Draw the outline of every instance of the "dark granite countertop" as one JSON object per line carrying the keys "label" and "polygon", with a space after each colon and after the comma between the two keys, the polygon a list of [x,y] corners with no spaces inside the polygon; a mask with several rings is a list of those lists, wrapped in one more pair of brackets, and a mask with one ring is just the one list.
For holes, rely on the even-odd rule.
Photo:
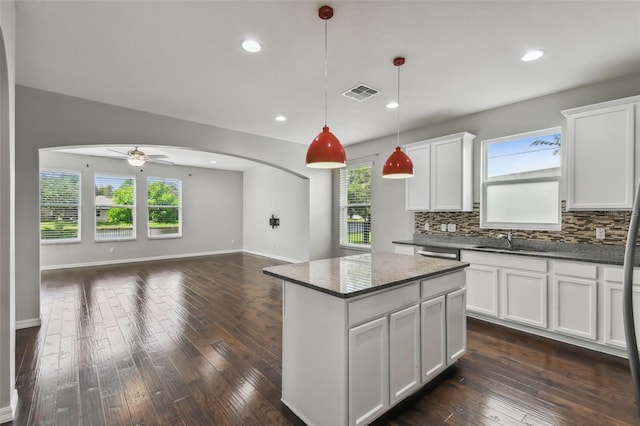
{"label": "dark granite countertop", "polygon": [[262,273],[314,289],[341,298],[347,298],[443,274],[463,269],[469,264],[458,261],[388,253],[370,253],[358,255],[341,257],[264,268]]}
{"label": "dark granite countertop", "polygon": [[[553,259],[567,260],[616,265],[622,265],[624,257],[624,246],[598,244],[563,243],[517,239],[513,239],[513,249],[507,249],[505,241],[484,237],[456,237],[424,235],[416,234],[412,240],[403,240],[393,241],[394,244],[416,245],[428,247],[444,248],[513,255],[520,255]],[[636,252],[634,266],[640,266],[640,247]]]}

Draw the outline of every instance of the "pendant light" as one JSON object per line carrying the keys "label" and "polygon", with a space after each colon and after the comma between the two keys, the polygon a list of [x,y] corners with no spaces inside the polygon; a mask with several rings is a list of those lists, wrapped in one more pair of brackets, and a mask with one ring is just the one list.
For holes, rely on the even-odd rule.
{"label": "pendant light", "polygon": [[346,167],[346,155],[343,146],[334,134],[330,132],[327,123],[327,22],[333,15],[333,8],[326,5],[319,8],[318,14],[321,19],[325,21],[325,60],[324,83],[325,105],[325,123],[323,129],[312,142],[308,149],[306,156],[306,166],[313,168],[323,168],[328,169]]}
{"label": "pendant light", "polygon": [[397,110],[397,140],[395,150],[387,159],[383,167],[383,178],[396,179],[408,178],[413,177],[414,173],[413,163],[407,154],[403,152],[400,146],[400,68],[405,62],[405,57],[396,57],[393,61],[394,66],[396,66],[398,70],[397,85],[397,101],[398,105]]}

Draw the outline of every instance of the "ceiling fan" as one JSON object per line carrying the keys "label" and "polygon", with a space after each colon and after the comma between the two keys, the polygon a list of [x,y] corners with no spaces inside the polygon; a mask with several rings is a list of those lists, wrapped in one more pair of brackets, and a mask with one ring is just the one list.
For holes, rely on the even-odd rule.
{"label": "ceiling fan", "polygon": [[134,149],[130,150],[125,153],[114,149],[108,148],[109,151],[115,152],[122,155],[127,161],[131,165],[137,167],[141,166],[145,164],[145,162],[152,162],[156,163],[169,165],[173,165],[174,163],[168,160],[168,156],[163,154],[151,155],[147,155],[136,146]]}

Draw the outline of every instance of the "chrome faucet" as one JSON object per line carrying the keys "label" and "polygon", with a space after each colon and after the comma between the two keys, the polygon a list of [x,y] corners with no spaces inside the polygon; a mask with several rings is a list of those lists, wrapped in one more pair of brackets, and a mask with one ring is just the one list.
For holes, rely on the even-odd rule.
{"label": "chrome faucet", "polygon": [[513,249],[512,234],[513,233],[509,232],[506,234],[500,234],[496,235],[497,240],[498,239],[502,239],[506,240],[508,245],[507,247],[509,250]]}

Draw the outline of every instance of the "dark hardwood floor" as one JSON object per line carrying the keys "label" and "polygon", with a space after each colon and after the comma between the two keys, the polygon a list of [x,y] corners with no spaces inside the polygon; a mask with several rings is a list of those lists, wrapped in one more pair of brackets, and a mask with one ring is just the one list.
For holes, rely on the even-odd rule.
{"label": "dark hardwood floor", "polygon": [[[281,262],[243,253],[177,260],[47,272],[42,273],[42,327],[18,331],[16,356],[19,405],[15,425],[127,425],[131,424],[212,425],[272,425],[296,423],[280,402],[281,378],[281,282],[262,274],[261,269]],[[433,425],[443,423],[462,425],[609,425],[640,424],[636,412],[627,361],[552,342],[469,319],[468,352],[438,385],[420,394],[382,422],[393,425]]]}

